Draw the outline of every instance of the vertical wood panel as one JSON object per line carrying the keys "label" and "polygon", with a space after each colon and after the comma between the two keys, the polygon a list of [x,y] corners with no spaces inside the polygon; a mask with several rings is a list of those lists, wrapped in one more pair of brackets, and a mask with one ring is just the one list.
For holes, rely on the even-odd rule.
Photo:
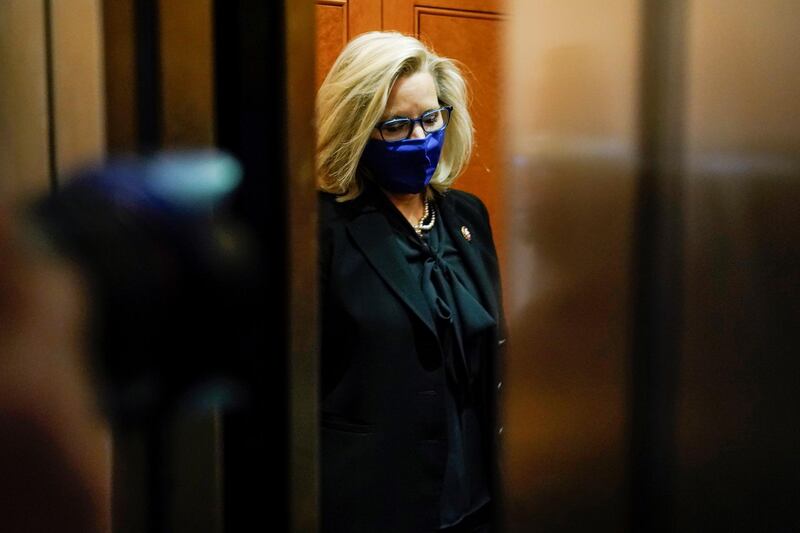
{"label": "vertical wood panel", "polygon": [[351,39],[360,34],[369,31],[381,30],[382,26],[382,5],[381,1],[373,0],[349,0],[349,26],[348,39]]}
{"label": "vertical wood panel", "polygon": [[391,30],[410,35],[414,35],[414,14],[415,0],[382,0],[383,12],[383,29],[387,31]]}
{"label": "vertical wood panel", "polygon": [[315,6],[316,18],[316,55],[315,62],[316,66],[315,89],[318,89],[337,57],[348,40],[348,5],[346,0],[336,2],[317,2]]}
{"label": "vertical wood panel", "polygon": [[165,148],[192,146],[209,146],[214,144],[213,71],[212,0],[160,0],[159,5],[159,27],[161,74],[162,143]]}
{"label": "vertical wood panel", "polygon": [[316,0],[315,5],[316,31],[316,79],[315,88],[318,89],[342,49],[347,42],[362,33],[381,29],[381,21],[382,5],[380,0]]}
{"label": "vertical wood panel", "polygon": [[53,124],[55,135],[56,162],[59,180],[66,179],[75,168],[97,161],[105,155],[105,119],[103,61],[102,19],[99,0],[51,1],[52,54],[53,74]]}
{"label": "vertical wood panel", "polygon": [[462,64],[471,95],[470,108],[475,127],[475,144],[472,158],[468,167],[456,183],[456,187],[475,193],[486,203],[491,219],[499,256],[503,265],[506,256],[505,243],[505,217],[503,184],[504,168],[500,150],[502,86],[504,78],[499,59],[502,55],[501,46],[505,23],[502,17],[495,15],[475,14],[469,12],[421,8],[416,11],[416,33],[421,40],[431,46],[438,54],[455,59]]}
{"label": "vertical wood panel", "polygon": [[561,532],[626,531],[628,522],[627,459],[630,270],[636,168],[639,38],[638,0],[589,1],[519,0],[511,3],[507,57],[508,73],[502,106],[508,129],[507,156],[510,163],[507,186],[509,275],[505,279],[510,328],[509,355],[506,367],[506,451],[504,456],[509,531],[557,531]]}
{"label": "vertical wood panel", "polygon": [[102,10],[103,14],[103,27],[106,109],[106,123],[107,147],[109,153],[132,152],[136,149],[138,136],[137,131],[136,102],[135,39],[134,0],[103,0]]}
{"label": "vertical wood panel", "polygon": [[800,337],[800,192],[800,64],[797,60],[797,37],[800,32],[800,4],[792,0],[767,0],[756,3],[742,0],[695,0],[688,2],[691,22],[688,38],[687,144],[689,163],[685,193],[685,327],[678,388],[675,531],[800,531],[800,518],[796,510],[800,499],[800,425],[797,420]]}
{"label": "vertical wood panel", "polygon": [[287,231],[286,270],[288,278],[288,328],[285,334],[288,340],[289,396],[290,507],[290,530],[299,533],[316,533],[319,528],[319,520],[318,408],[319,372],[318,319],[317,201],[314,159],[316,144],[314,125],[314,97],[316,88],[314,84],[315,47],[308,35],[314,35],[314,4],[309,0],[301,2],[288,2],[284,7],[285,42],[285,71],[284,90],[286,106],[285,134],[286,152],[284,175],[287,181],[285,202],[288,216]]}
{"label": "vertical wood panel", "polygon": [[0,3],[0,199],[19,200],[47,190],[49,183],[48,154],[48,126],[45,32],[45,16],[42,2],[32,2],[28,0],[7,0]]}

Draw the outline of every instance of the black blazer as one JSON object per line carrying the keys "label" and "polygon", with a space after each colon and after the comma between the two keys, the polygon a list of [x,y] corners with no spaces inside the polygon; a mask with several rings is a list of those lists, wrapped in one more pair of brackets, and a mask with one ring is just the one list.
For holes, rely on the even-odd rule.
{"label": "black blazer", "polygon": [[[435,531],[439,520],[439,503],[447,451],[444,401],[445,378],[436,327],[417,280],[398,248],[385,212],[387,199],[374,186],[352,201],[337,203],[332,195],[320,193],[320,246],[322,306],[321,393],[321,484],[322,532],[413,533]],[[486,423],[486,448],[492,452],[492,501],[499,504],[499,438],[502,433],[497,412],[504,330],[497,258],[485,206],[477,197],[465,192],[453,190],[438,198],[440,213],[438,224],[443,222],[478,288],[481,302],[498,323],[488,348],[492,368],[481,385],[482,396],[491,413]]]}

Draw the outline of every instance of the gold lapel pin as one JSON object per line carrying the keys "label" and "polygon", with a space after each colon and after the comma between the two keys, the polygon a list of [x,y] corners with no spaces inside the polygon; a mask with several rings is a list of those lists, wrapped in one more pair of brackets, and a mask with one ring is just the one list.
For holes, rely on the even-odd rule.
{"label": "gold lapel pin", "polygon": [[460,230],[463,237],[469,242],[471,242],[472,238],[471,232],[469,230],[466,226],[461,226]]}

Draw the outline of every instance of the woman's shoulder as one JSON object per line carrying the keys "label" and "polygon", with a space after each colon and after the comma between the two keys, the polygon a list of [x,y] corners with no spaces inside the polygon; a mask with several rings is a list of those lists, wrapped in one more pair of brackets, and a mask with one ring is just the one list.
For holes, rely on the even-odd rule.
{"label": "woman's shoulder", "polygon": [[318,191],[318,198],[319,220],[321,226],[326,226],[340,222],[346,222],[352,218],[352,205],[348,202],[341,202],[337,200],[338,196],[327,192]]}
{"label": "woman's shoulder", "polygon": [[322,191],[317,191],[317,198],[318,204],[320,211],[325,210],[332,210],[336,202],[336,196],[330,193]]}
{"label": "woman's shoulder", "polygon": [[376,205],[375,192],[366,188],[361,193],[354,197],[342,201],[342,196],[322,191],[318,191],[318,203],[320,223],[325,224],[348,223],[361,215],[376,210]]}
{"label": "woman's shoulder", "polygon": [[488,213],[486,207],[482,200],[474,194],[463,190],[455,189],[450,189],[441,195],[441,201],[451,204],[457,211],[463,215],[471,216],[482,218],[488,218]]}

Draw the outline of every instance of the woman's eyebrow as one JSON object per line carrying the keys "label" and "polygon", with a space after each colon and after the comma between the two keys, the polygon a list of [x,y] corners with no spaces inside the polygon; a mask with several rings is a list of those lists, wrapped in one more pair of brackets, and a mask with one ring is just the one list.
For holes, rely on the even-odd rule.
{"label": "woman's eyebrow", "polygon": [[[406,118],[412,118],[406,115],[397,114],[393,114],[381,119],[380,122],[383,122],[395,119]],[[421,112],[417,117],[412,117],[415,118],[419,118],[427,113],[435,110],[440,109],[441,106],[437,105],[436,107],[432,107]]]}

